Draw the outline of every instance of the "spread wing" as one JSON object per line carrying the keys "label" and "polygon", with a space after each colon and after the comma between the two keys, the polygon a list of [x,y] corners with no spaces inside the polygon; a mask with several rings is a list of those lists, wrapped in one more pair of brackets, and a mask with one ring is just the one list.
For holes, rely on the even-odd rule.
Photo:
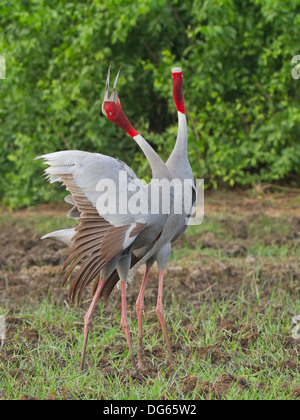
{"label": "spread wing", "polygon": [[[140,201],[148,205],[148,199],[145,188],[130,168],[122,162],[104,155],[79,151],[64,151],[41,156],[49,166],[45,171],[50,182],[61,181],[70,193],[66,201],[74,206],[70,216],[77,218],[78,224],[74,231],[67,257],[63,268],[64,272],[63,283],[64,285],[75,268],[80,263],[82,263],[72,282],[70,290],[70,297],[73,301],[77,293],[79,300],[86,286],[96,277],[106,264],[129,247],[139,233],[150,223],[148,214],[140,214],[134,215],[128,212],[119,212],[119,203],[128,201],[134,194],[138,194]],[[99,182],[107,179],[115,185],[115,196],[108,205],[104,215],[99,210],[99,199],[108,192],[98,188]],[[124,184],[120,185],[120,171],[127,176],[127,187],[124,189]],[[136,189],[132,188],[133,183]]]}

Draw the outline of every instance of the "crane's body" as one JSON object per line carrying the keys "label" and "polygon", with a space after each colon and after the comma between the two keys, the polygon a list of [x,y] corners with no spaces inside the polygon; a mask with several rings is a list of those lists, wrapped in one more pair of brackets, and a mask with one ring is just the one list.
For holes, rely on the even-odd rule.
{"label": "crane's body", "polygon": [[[169,192],[170,212],[164,213],[161,209],[156,213],[151,212],[151,197],[160,197],[160,191],[155,180],[193,180],[192,172],[187,155],[187,132],[183,98],[181,89],[182,71],[177,67],[173,71],[173,93],[178,113],[178,135],[174,149],[166,165],[149,144],[132,126],[123,112],[116,90],[119,72],[114,85],[112,96],[109,96],[109,84],[110,70],[108,74],[102,110],[106,117],[115,123],[132,137],[143,151],[152,169],[152,181],[147,185],[142,184],[131,169],[124,163],[111,157],[99,154],[79,151],[66,151],[53,153],[41,156],[49,166],[45,172],[51,182],[61,181],[71,193],[65,200],[73,206],[68,215],[78,221],[76,229],[66,229],[48,234],[43,237],[59,239],[70,246],[67,259],[64,265],[64,285],[77,265],[81,264],[71,284],[69,295],[73,301],[78,294],[78,300],[87,286],[94,280],[93,299],[85,318],[84,341],[80,368],[83,369],[86,346],[94,308],[99,298],[107,299],[116,284],[120,280],[122,299],[122,315],[121,320],[134,365],[126,304],[126,284],[129,275],[133,276],[140,265],[146,262],[146,271],[139,296],[136,303],[139,329],[139,368],[142,364],[142,314],[144,294],[151,266],[157,261],[159,269],[159,289],[157,307],[157,313],[166,339],[171,361],[173,363],[173,355],[164,320],[162,304],[163,274],[171,252],[171,243],[181,235],[187,227],[187,219],[191,216],[184,211],[184,203],[186,199],[191,201],[191,211],[193,206],[194,184],[185,194],[182,200],[182,214],[174,214],[174,194]],[[104,214],[99,206],[101,195],[97,186],[99,180],[110,179],[117,187],[117,209],[120,203],[132,199],[134,193],[129,186],[133,184],[139,190],[139,200],[148,211],[141,214],[135,214],[111,211]],[[128,184],[126,189],[118,184],[120,171],[126,172]]]}

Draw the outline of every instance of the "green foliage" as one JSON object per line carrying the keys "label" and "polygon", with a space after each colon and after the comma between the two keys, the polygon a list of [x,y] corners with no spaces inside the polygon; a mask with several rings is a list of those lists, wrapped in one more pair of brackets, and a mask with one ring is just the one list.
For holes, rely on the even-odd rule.
{"label": "green foliage", "polygon": [[174,144],[177,128],[177,118],[172,96],[171,67],[181,65],[184,71],[184,88],[189,127],[189,141],[190,159],[196,176],[217,187],[218,183],[248,185],[263,181],[269,182],[296,178],[300,159],[300,144],[297,137],[300,126],[299,97],[299,81],[291,77],[291,58],[299,53],[298,30],[300,22],[300,6],[298,0],[249,0],[242,2],[231,0],[189,0],[182,2],[175,0],[102,0],[67,2],[60,0],[17,0],[13,2],[3,1],[0,7],[0,54],[6,58],[6,80],[0,80],[0,121],[1,125],[0,142],[1,147],[0,164],[0,197],[5,204],[14,207],[55,199],[62,189],[47,186],[42,177],[42,164],[33,161],[33,157],[42,153],[66,149],[79,149],[99,152],[121,158],[133,167],[140,176],[151,175],[140,150],[120,129],[101,116],[101,104],[107,68],[111,63],[113,75],[121,64],[122,71],[118,90],[125,112],[138,130],[167,158]]}

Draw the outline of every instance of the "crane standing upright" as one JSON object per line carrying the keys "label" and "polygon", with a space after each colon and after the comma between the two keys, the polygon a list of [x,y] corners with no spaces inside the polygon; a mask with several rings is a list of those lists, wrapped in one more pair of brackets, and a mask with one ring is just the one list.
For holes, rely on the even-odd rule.
{"label": "crane standing upright", "polygon": [[[189,201],[191,198],[191,207],[194,208],[196,201],[196,191],[193,179],[193,173],[188,158],[188,148],[187,125],[183,95],[182,90],[182,80],[183,76],[181,68],[177,67],[172,69],[173,85],[173,96],[178,115],[178,132],[175,146],[166,164],[173,178],[181,181],[190,180],[192,190],[184,191],[188,196],[185,200]],[[155,261],[157,261],[159,270],[159,290],[156,311],[160,321],[165,337],[170,357],[172,363],[174,359],[164,320],[164,315],[162,302],[162,298],[164,271],[167,265],[171,251],[171,244],[179,238],[185,231],[188,227],[188,220],[193,215],[184,213],[184,203],[183,201],[181,222],[178,229],[174,234],[170,241],[155,255],[146,261],[146,270],[138,298],[136,304],[139,334],[139,361],[138,366],[141,367],[143,354],[142,341],[142,315],[144,303],[144,295],[151,268]]]}
{"label": "crane standing upright", "polygon": [[[65,272],[63,280],[64,285],[76,266],[81,263],[80,269],[76,273],[71,284],[69,295],[73,301],[77,294],[79,300],[87,285],[94,280],[93,297],[90,307],[84,318],[84,338],[80,368],[83,369],[86,347],[94,308],[100,298],[107,299],[116,284],[120,279],[121,289],[122,311],[121,320],[134,366],[135,365],[127,315],[126,298],[126,282],[131,268],[134,272],[141,263],[146,262],[147,266],[140,293],[136,303],[139,331],[139,368],[142,364],[142,314],[144,295],[150,269],[155,260],[160,269],[157,312],[166,339],[171,361],[173,363],[173,355],[164,320],[162,300],[163,276],[171,252],[171,243],[179,237],[187,227],[186,220],[189,215],[183,211],[179,216],[174,214],[173,201],[174,197],[170,194],[170,214],[163,214],[161,210],[158,214],[151,214],[149,197],[158,187],[152,182],[145,186],[140,182],[134,173],[126,164],[108,156],[80,151],[62,151],[41,156],[49,166],[45,172],[51,182],[61,181],[71,193],[65,200],[74,206],[68,214],[78,220],[76,229],[66,229],[46,235],[42,238],[53,237],[69,244],[68,257],[63,268]],[[138,144],[148,160],[152,170],[152,178],[172,181],[175,177],[181,179],[192,179],[192,172],[187,157],[187,140],[186,121],[181,87],[182,69],[176,68],[172,70],[173,78],[173,92],[179,119],[178,135],[175,147],[166,165],[143,137],[135,130],[125,115],[116,91],[119,71],[116,78],[111,97],[109,93],[110,69],[108,73],[102,110],[105,116],[129,134]],[[113,181],[118,188],[118,201],[129,200],[132,196],[130,189],[123,191],[118,183],[119,172],[125,170],[128,182],[133,182],[139,189],[140,202],[149,208],[147,214],[122,214],[113,212],[103,215],[96,204],[101,195],[97,189],[98,181],[106,177]],[[194,196],[194,185],[188,197],[192,203]]]}

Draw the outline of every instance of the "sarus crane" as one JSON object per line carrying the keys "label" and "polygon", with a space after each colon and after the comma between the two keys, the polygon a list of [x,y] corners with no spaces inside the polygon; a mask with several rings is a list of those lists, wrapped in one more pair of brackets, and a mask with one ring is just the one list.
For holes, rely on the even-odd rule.
{"label": "sarus crane", "polygon": [[[164,162],[142,136],[134,128],[123,111],[116,89],[120,69],[116,77],[111,96],[109,92],[110,67],[108,71],[102,108],[103,114],[132,137],[142,150],[152,168],[152,181],[145,186],[124,162],[102,154],[73,150],[56,152],[40,156],[49,167],[45,171],[48,179],[51,183],[60,181],[70,193],[64,200],[73,206],[67,216],[77,219],[77,226],[73,229],[65,229],[45,235],[42,239],[49,238],[57,239],[69,245],[68,256],[63,267],[64,274],[62,282],[64,286],[76,267],[81,266],[73,276],[69,292],[70,299],[74,302],[76,295],[79,301],[83,292],[90,283],[94,281],[91,304],[84,318],[84,336],[80,367],[83,371],[88,336],[95,306],[100,299],[107,300],[116,285],[120,283],[122,308],[121,323],[125,334],[133,365],[136,367],[134,358],[127,314],[126,289],[128,278],[133,278],[137,270],[145,262],[146,270],[136,304],[139,335],[139,354],[138,369],[142,366],[143,353],[142,340],[142,316],[145,291],[152,265],[157,262],[159,270],[159,281],[156,311],[166,340],[171,363],[174,358],[164,319],[163,304],[163,288],[164,272],[170,256],[172,243],[181,236],[188,227],[196,200],[196,191],[193,180],[192,170],[188,160],[187,147],[187,127],[182,90],[182,70],[177,67],[172,70],[173,84],[173,95],[178,114],[178,133],[175,146],[167,162]],[[182,184],[179,208],[174,208],[176,188],[169,189],[167,212],[162,211],[161,204],[158,211],[153,213],[153,198],[163,200],[161,185],[156,181],[167,180],[170,184],[175,180]],[[108,179],[114,183],[116,202],[113,207],[104,213],[99,201],[103,192],[99,190],[99,180]],[[139,213],[120,212],[120,204],[129,203],[138,190],[139,205],[148,211]],[[126,173],[127,181],[126,188],[120,184],[120,172]],[[182,185],[186,180],[190,182],[186,188]]]}

